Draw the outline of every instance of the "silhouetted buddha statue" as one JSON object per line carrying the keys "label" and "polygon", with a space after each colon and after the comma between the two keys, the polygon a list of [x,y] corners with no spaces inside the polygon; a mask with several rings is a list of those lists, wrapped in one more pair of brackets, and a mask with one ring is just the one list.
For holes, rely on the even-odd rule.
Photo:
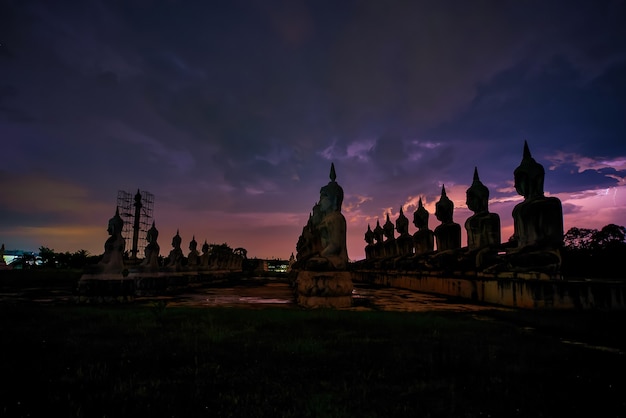
{"label": "silhouetted buddha statue", "polygon": [[399,215],[396,221],[396,230],[399,235],[396,241],[397,254],[401,256],[413,254],[413,241],[411,236],[408,231],[409,229],[409,222],[408,218],[404,215],[402,206],[401,205]]}
{"label": "silhouetted buddha statue", "polygon": [[192,240],[190,241],[189,248],[190,251],[187,258],[187,265],[190,267],[196,267],[199,265],[200,259],[200,255],[197,249],[197,243],[195,239],[195,236],[192,236]]}
{"label": "silhouetted buddha statue", "polygon": [[391,257],[397,255],[396,245],[394,233],[395,228],[393,224],[390,220],[389,212],[386,216],[386,221],[382,228],[384,233],[385,238],[384,245],[384,257]]}
{"label": "silhouetted buddha statue", "polygon": [[4,258],[5,246],[4,242],[0,248],[0,267],[4,268],[5,267],[7,266],[6,262]]}
{"label": "silhouetted buddha statue", "polygon": [[466,192],[466,203],[468,207],[474,214],[467,219],[465,223],[465,228],[467,232],[468,245],[466,257],[472,261],[472,267],[484,267],[488,264],[494,264],[498,249],[501,245],[501,232],[499,215],[488,212],[488,206],[489,190],[479,179],[477,168],[474,169],[473,182]]}
{"label": "silhouetted buddha statue", "polygon": [[309,216],[307,223],[303,228],[302,233],[296,245],[297,254],[296,255],[296,263],[294,263],[294,269],[302,268],[310,258],[314,256],[320,252],[320,239],[317,226],[321,221],[322,218],[319,204],[317,202],[313,207],[312,212]]}
{"label": "silhouetted buddha statue", "polygon": [[178,269],[182,266],[183,254],[181,247],[182,239],[179,234],[178,229],[176,234],[172,240],[172,245],[173,249],[169,252],[167,267],[172,268]]}
{"label": "silhouetted buddha statue", "polygon": [[562,206],[560,200],[555,197],[545,197],[543,188],[545,175],[544,167],[532,158],[527,142],[525,141],[522,161],[514,172],[515,188],[518,193],[524,197],[524,201],[516,205],[513,210],[514,228],[514,234],[509,243],[512,248],[509,252],[508,261],[512,267],[531,270],[535,267],[557,269],[560,265],[560,249],[563,244],[563,221]]}
{"label": "silhouetted buddha statue", "polygon": [[319,237],[319,252],[306,262],[306,270],[346,270],[348,263],[348,258],[346,244],[346,222],[344,217],[341,212],[341,207],[344,195],[342,187],[336,181],[336,176],[334,164],[331,164],[330,177],[330,182],[320,190],[319,210],[320,220],[315,229],[316,233]]}
{"label": "silhouetted buddha statue", "polygon": [[376,225],[373,231],[374,235],[375,244],[374,249],[374,257],[379,258],[384,257],[384,247],[383,249],[384,241],[384,231],[380,224],[378,219]]}
{"label": "silhouetted buddha statue", "polygon": [[428,212],[424,207],[420,197],[417,210],[414,213],[414,217],[413,222],[417,229],[419,229],[413,234],[414,249],[415,256],[419,256],[432,253],[434,249],[434,232],[428,228],[429,214]]}
{"label": "silhouetted buddha statue", "polygon": [[449,270],[458,268],[458,256],[461,246],[461,226],[453,221],[453,202],[447,197],[444,185],[440,199],[436,204],[435,216],[442,223],[434,229],[434,234],[437,245],[437,251],[431,255],[426,263],[430,267],[438,269]]}
{"label": "silhouetted buddha statue", "polygon": [[209,264],[209,258],[210,256],[209,251],[210,247],[205,238],[205,241],[202,246],[202,253],[200,257],[200,263],[201,267],[206,268],[208,268]]}
{"label": "silhouetted buddha statue", "polygon": [[365,248],[365,251],[366,259],[372,259],[374,256],[374,233],[371,229],[370,225],[368,223],[368,228],[364,236],[364,238],[367,244]]}
{"label": "silhouetted buddha statue", "polygon": [[101,268],[103,273],[112,273],[114,274],[121,273],[124,269],[123,257],[125,248],[125,240],[121,235],[124,223],[123,219],[119,216],[119,209],[116,207],[115,215],[109,221],[107,231],[110,236],[106,241],[104,247],[104,253],[99,265]]}
{"label": "silhouetted buddha statue", "polygon": [[157,242],[158,235],[158,231],[155,226],[155,222],[153,221],[151,228],[147,231],[146,236],[146,240],[148,243],[145,248],[145,257],[141,265],[145,267],[150,271],[154,271],[158,270],[159,266],[159,261],[158,259],[160,251],[160,248]]}
{"label": "silhouetted buddha statue", "polygon": [[438,252],[456,250],[461,248],[461,226],[453,221],[453,202],[446,196],[445,186],[442,186],[442,190],[440,199],[436,204],[436,210],[435,215],[441,224],[435,228],[434,233],[436,239]]}

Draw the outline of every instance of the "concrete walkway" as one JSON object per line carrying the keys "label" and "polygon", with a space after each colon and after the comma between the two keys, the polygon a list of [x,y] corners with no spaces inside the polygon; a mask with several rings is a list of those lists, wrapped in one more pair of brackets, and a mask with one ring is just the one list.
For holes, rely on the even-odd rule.
{"label": "concrete walkway", "polygon": [[[298,308],[293,299],[292,289],[289,284],[280,281],[256,284],[251,281],[243,285],[228,287],[213,287],[199,288],[192,292],[180,294],[175,297],[164,297],[159,299],[166,299],[169,306],[208,307],[243,307],[253,309],[261,309],[266,307],[289,308],[294,309]],[[356,283],[353,293],[353,307],[341,309],[344,310],[367,311],[371,310],[415,312],[434,311],[474,312],[483,310],[504,309],[499,307],[472,304],[455,301],[442,297],[420,293],[411,290],[376,287]]]}

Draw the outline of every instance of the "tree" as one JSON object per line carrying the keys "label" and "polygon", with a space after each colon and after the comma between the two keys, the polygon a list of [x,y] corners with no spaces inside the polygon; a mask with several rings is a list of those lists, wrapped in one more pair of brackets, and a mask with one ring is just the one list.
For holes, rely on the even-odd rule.
{"label": "tree", "polygon": [[608,224],[594,234],[593,244],[596,248],[605,250],[611,248],[618,248],[625,244],[626,230],[625,226],[620,226],[613,224]]}
{"label": "tree", "polygon": [[600,230],[580,228],[572,228],[564,235],[564,245],[562,253],[562,272],[566,277],[623,278],[623,261],[626,257],[626,227],[613,224],[608,224]]}
{"label": "tree", "polygon": [[56,258],[56,254],[53,249],[43,246],[42,245],[39,249],[40,256],[42,261],[43,265],[47,267],[55,267]]}
{"label": "tree", "polygon": [[568,230],[564,236],[564,246],[569,249],[576,250],[591,250],[594,240],[594,236],[599,232],[594,229],[581,228],[573,227]]}

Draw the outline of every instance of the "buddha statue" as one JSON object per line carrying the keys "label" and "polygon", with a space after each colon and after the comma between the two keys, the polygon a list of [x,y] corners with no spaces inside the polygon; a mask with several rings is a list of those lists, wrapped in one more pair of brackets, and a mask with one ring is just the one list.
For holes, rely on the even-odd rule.
{"label": "buddha statue", "polygon": [[408,218],[404,215],[403,211],[403,207],[401,205],[399,215],[396,221],[396,230],[399,235],[396,241],[396,249],[399,256],[411,255],[413,252],[413,241],[411,236],[408,231],[409,229],[409,222]]}
{"label": "buddha statue", "polygon": [[390,220],[390,217],[388,212],[386,215],[386,221],[382,228],[383,228],[383,232],[385,237],[385,241],[393,241],[395,238],[394,232],[395,228],[393,224]]}
{"label": "buddha statue", "polygon": [[[318,210],[319,214],[314,213],[313,217],[314,235],[319,236],[319,247],[316,248],[315,255],[308,260],[305,267],[308,270],[320,271],[333,270],[346,270],[348,263],[348,258],[346,244],[346,222],[344,217],[341,212],[341,207],[344,195],[342,187],[336,181],[336,176],[334,164],[331,164],[330,177],[330,182],[320,190],[320,197]],[[316,215],[321,219],[317,222]]]}
{"label": "buddha statue", "polygon": [[4,258],[5,246],[5,245],[4,242],[0,248],[0,267],[6,267],[7,265],[5,260]]}
{"label": "buddha statue", "polygon": [[435,217],[442,223],[434,229],[434,233],[437,245],[437,251],[440,252],[457,250],[461,248],[461,226],[453,221],[453,202],[446,196],[445,185],[443,185],[440,199],[436,204],[436,208]]}
{"label": "buddha statue", "polygon": [[157,242],[158,235],[158,231],[155,226],[155,222],[153,221],[151,228],[147,231],[146,236],[146,240],[148,243],[145,248],[145,257],[141,265],[149,270],[154,271],[158,270],[159,266],[159,259],[160,247]]}
{"label": "buddha statue", "polygon": [[418,203],[418,207],[414,214],[413,222],[417,229],[413,236],[414,248],[414,252],[415,256],[420,256],[432,253],[434,249],[434,232],[428,228],[429,215],[428,211],[424,208],[421,197]]}
{"label": "buddha statue", "polygon": [[200,257],[200,264],[202,268],[208,268],[209,266],[209,261],[210,255],[209,253],[210,247],[205,238],[205,241],[202,246],[202,253]]}
{"label": "buddha statue", "polygon": [[190,251],[187,258],[187,265],[190,267],[194,268],[198,266],[200,262],[200,255],[197,249],[197,243],[195,239],[195,235],[193,235],[189,245],[189,249]]}
{"label": "buddha statue", "polygon": [[509,241],[508,261],[513,268],[525,270],[531,270],[535,267],[539,268],[558,269],[560,265],[560,249],[563,244],[563,221],[562,206],[560,200],[555,197],[546,197],[543,190],[545,174],[543,166],[535,161],[530,152],[527,142],[525,141],[522,161],[514,171],[515,188],[518,194],[524,197],[523,201],[515,206],[512,213],[514,221],[514,234]]}
{"label": "buddha statue", "polygon": [[104,254],[99,264],[102,273],[111,273],[115,274],[123,272],[124,268],[123,258],[125,249],[125,239],[121,236],[124,223],[123,219],[119,216],[119,208],[116,207],[115,215],[109,220],[107,231],[110,236],[106,241],[104,247]]}
{"label": "buddha statue", "polygon": [[312,211],[309,216],[307,223],[304,227],[296,245],[296,261],[294,264],[293,268],[296,269],[302,268],[310,258],[319,252],[320,248],[320,239],[316,225],[320,223],[321,217],[319,206],[320,205],[316,203],[313,207]]}
{"label": "buddha statue", "polygon": [[364,236],[364,240],[365,240],[367,244],[365,248],[365,253],[367,261],[368,260],[373,258],[374,256],[374,233],[371,229],[370,225],[368,223],[368,228]]}
{"label": "buddha statue", "polygon": [[436,204],[435,216],[442,223],[434,229],[434,234],[437,245],[437,249],[435,253],[428,257],[426,264],[429,268],[439,269],[448,271],[458,268],[458,254],[461,248],[461,226],[453,221],[453,202],[446,196],[445,186],[443,186],[440,199]]}
{"label": "buddha statue", "polygon": [[373,231],[374,235],[375,244],[374,251],[374,258],[379,258],[384,257],[384,247],[383,249],[384,241],[384,231],[380,224],[378,219],[376,225]]}
{"label": "buddha statue", "polygon": [[471,261],[472,267],[480,268],[484,267],[488,264],[495,263],[495,259],[499,248],[501,244],[501,232],[499,215],[488,212],[488,206],[489,190],[479,179],[477,168],[475,166],[472,185],[466,190],[466,201],[467,207],[474,213],[465,221],[465,228],[467,232],[467,241],[468,239],[467,251],[464,257]]}
{"label": "buddha statue", "polygon": [[183,258],[183,254],[182,250],[180,246],[181,246],[182,239],[179,234],[178,229],[176,234],[172,240],[172,245],[173,249],[169,253],[167,265],[170,269],[179,269],[182,265]]}
{"label": "buddha statue", "polygon": [[392,257],[397,255],[396,245],[394,232],[395,230],[394,224],[390,220],[389,212],[386,216],[386,223],[382,226],[385,239],[383,247],[384,247],[384,257]]}

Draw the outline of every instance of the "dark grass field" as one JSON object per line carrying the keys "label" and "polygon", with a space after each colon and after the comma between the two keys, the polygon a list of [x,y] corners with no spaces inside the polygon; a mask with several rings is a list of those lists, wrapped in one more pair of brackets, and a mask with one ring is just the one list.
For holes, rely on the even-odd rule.
{"label": "dark grass field", "polygon": [[416,417],[560,417],[565,416],[626,417],[626,340],[623,314],[487,311],[477,314],[461,313],[430,313],[368,312],[284,309],[192,308],[170,307],[158,302],[112,306],[47,306],[35,304],[0,304],[2,338],[0,412],[1,416],[116,417]]}

